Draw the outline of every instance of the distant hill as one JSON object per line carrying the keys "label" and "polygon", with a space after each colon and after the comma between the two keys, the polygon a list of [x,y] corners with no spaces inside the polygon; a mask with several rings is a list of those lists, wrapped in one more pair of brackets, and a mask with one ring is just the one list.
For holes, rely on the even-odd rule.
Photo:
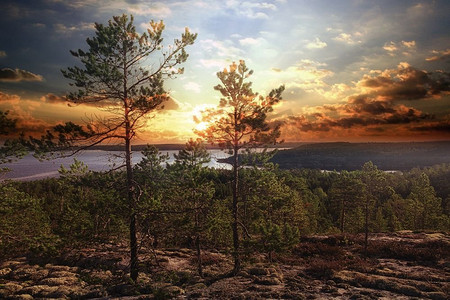
{"label": "distant hill", "polygon": [[[94,150],[113,151],[124,151],[124,145],[97,145],[88,149]],[[180,150],[184,148],[186,144],[154,144],[160,150]],[[270,147],[277,148],[290,148],[297,147],[305,143],[286,142],[288,143],[282,143]],[[132,145],[132,151],[141,151],[145,149],[147,145],[142,144],[140,145]],[[221,149],[215,145],[205,144],[207,149]]]}
{"label": "distant hill", "polygon": [[299,168],[307,168],[327,170],[353,170],[360,169],[365,162],[372,161],[379,169],[386,170],[407,170],[417,167],[421,167],[430,166],[443,163],[450,163],[450,141],[442,142],[416,142],[394,143],[348,143],[344,142],[330,143],[319,143],[302,145],[288,150],[281,150],[273,157],[272,162],[279,164],[280,168],[290,169]]}

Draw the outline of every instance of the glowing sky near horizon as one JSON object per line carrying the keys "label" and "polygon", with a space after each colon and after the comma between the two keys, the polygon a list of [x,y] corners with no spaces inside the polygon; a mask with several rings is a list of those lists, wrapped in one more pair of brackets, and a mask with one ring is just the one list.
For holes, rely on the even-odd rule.
{"label": "glowing sky near horizon", "polygon": [[209,1],[193,0],[163,1],[49,0],[21,1],[3,0],[0,5],[0,110],[9,110],[12,117],[17,118],[19,130],[37,134],[56,124],[67,121],[77,122],[99,112],[91,106],[69,107],[59,99],[69,90],[69,83],[61,74],[60,70],[75,65],[78,61],[70,55],[69,50],[86,49],[86,38],[94,35],[93,22],[106,23],[113,15],[134,14],[137,31],[144,32],[150,20],[163,20],[166,25],[165,43],[170,43],[182,33],[186,27],[199,34],[195,44],[187,48],[189,59],[184,65],[185,73],[172,80],[167,80],[165,85],[174,100],[161,112],[155,115],[140,133],[136,143],[183,143],[194,135],[192,129],[198,126],[192,119],[204,108],[218,105],[220,94],[212,88],[219,83],[215,74],[234,61],[245,60],[248,67],[255,71],[251,79],[254,90],[263,95],[282,84],[286,86],[282,101],[269,119],[282,125],[282,138],[288,141],[405,141],[450,140],[450,1],[407,1],[323,0]]}

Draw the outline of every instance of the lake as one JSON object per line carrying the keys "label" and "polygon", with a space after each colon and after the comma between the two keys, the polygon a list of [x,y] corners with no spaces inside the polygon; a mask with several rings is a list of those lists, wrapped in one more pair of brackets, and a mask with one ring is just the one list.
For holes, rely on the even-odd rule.
{"label": "lake", "polygon": [[[15,162],[2,165],[2,167],[7,167],[12,170],[4,174],[0,174],[0,181],[7,179],[11,179],[24,181],[41,179],[49,177],[59,177],[58,169],[63,165],[66,169],[73,163],[73,159],[76,158],[84,163],[93,171],[107,171],[111,169],[116,162],[116,166],[122,164],[123,159],[117,156],[124,152],[114,151],[92,150],[87,150],[72,157],[60,158],[41,162],[33,157],[32,155],[28,155],[21,159]],[[222,150],[207,150],[211,155],[211,161],[208,165],[209,167],[218,168],[231,169],[230,165],[224,163],[220,163],[216,160],[230,156]],[[161,154],[169,154],[170,157],[168,163],[174,163],[174,154],[178,154],[178,150],[161,150]],[[141,152],[133,152],[133,163],[135,164],[141,161],[142,157]]]}

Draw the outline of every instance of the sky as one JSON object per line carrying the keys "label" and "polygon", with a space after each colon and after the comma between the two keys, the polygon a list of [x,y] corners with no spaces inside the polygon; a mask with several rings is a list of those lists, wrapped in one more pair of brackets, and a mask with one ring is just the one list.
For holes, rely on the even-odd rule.
{"label": "sky", "polygon": [[243,59],[254,73],[249,79],[253,84],[253,90],[263,96],[282,84],[286,87],[282,100],[275,108],[270,120],[282,125],[282,137],[285,141],[314,142],[348,141],[355,142],[450,140],[450,6],[450,0],[397,1],[387,0],[276,0],[256,1],[216,0],[156,1],[126,0],[111,1],[101,0],[1,0],[0,7],[0,111],[10,111],[9,115],[17,120],[17,130],[37,135],[57,124],[69,121],[80,122],[102,112],[91,106],[69,106],[61,99],[70,90],[69,81],[62,76],[61,70],[79,64],[68,50],[87,49],[86,38],[94,36],[94,22],[106,24],[113,16],[124,14],[133,15],[138,32],[145,32],[151,20],[163,20],[166,26],[163,37],[165,45],[171,44],[186,28],[199,35],[194,44],[186,49],[189,55],[183,74],[165,82],[165,87],[173,99],[166,109],[153,115],[139,133],[135,144],[184,143],[190,138],[195,138],[193,131],[198,125],[193,120],[202,110],[219,104],[220,94],[212,88],[219,83],[216,73],[234,62]]}

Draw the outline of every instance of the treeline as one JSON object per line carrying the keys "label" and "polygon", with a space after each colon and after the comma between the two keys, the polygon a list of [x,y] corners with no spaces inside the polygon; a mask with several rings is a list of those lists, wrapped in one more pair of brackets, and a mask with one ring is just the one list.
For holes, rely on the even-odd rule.
{"label": "treeline", "polygon": [[[439,230],[448,231],[450,226],[450,201],[449,192],[450,164],[445,164],[423,169],[413,169],[406,172],[386,173],[369,162],[356,171],[328,172],[310,169],[281,170],[271,163],[256,167],[245,167],[240,170],[239,201],[239,232],[243,242],[240,250],[243,255],[257,251],[267,254],[270,259],[273,253],[287,250],[298,243],[300,236],[305,235],[344,232],[352,233],[363,232],[366,223],[370,232],[406,230]],[[60,168],[60,177],[30,182],[11,182],[0,185],[2,204],[0,208],[0,249],[3,255],[29,251],[53,254],[63,247],[81,245],[92,242],[128,239],[129,216],[125,172],[121,171],[102,173],[92,172],[82,163],[75,160],[69,169]],[[149,146],[143,152],[143,160],[134,166],[134,178],[138,195],[135,210],[137,214],[137,228],[140,247],[194,247],[200,253],[202,248],[232,249],[232,205],[232,173],[228,170],[208,168],[202,165],[209,160],[209,154],[201,144],[192,141],[176,155],[174,164],[167,165],[168,156]],[[199,258],[199,270],[201,273],[201,262]]]}
{"label": "treeline", "polygon": [[416,167],[422,167],[435,165],[445,163],[450,163],[450,142],[446,141],[440,142],[413,142],[391,143],[349,143],[345,142],[333,143],[317,143],[302,145],[298,147],[286,150],[279,151],[272,160],[282,168],[307,168],[327,170],[358,170],[366,161],[371,161],[379,168],[383,170],[409,170]]}

